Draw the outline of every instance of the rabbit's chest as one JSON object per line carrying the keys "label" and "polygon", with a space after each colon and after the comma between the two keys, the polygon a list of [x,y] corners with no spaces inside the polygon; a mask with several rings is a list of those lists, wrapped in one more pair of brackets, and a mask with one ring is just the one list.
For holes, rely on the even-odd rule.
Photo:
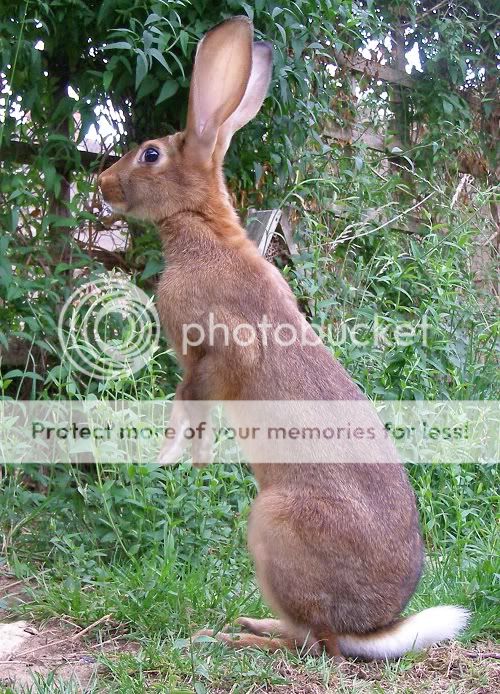
{"label": "rabbit's chest", "polygon": [[162,326],[177,352],[187,331],[192,331],[203,322],[207,312],[211,306],[218,302],[217,291],[212,282],[206,280],[202,273],[192,270],[180,270],[176,268],[168,268],[161,277],[157,290],[157,306]]}

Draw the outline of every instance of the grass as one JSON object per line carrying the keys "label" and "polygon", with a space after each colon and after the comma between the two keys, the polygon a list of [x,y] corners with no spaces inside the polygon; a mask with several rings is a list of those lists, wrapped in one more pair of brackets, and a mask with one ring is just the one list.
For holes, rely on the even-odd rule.
{"label": "grass", "polygon": [[[321,688],[338,679],[338,691],[368,691],[359,674],[345,674],[327,659],[302,658],[293,654],[266,654],[253,651],[233,652],[214,642],[191,646],[188,636],[199,626],[221,627],[241,614],[264,616],[268,612],[260,600],[245,543],[245,526],[249,501],[255,492],[254,480],[244,466],[218,466],[200,470],[184,465],[169,469],[109,467],[101,471],[104,484],[95,483],[95,475],[74,468],[57,471],[44,494],[23,491],[15,481],[4,484],[2,503],[4,527],[8,525],[5,549],[9,566],[17,576],[31,578],[27,602],[14,608],[15,614],[26,614],[37,623],[62,616],[82,629],[107,615],[111,616],[91,633],[94,643],[120,637],[141,647],[138,651],[100,655],[104,670],[98,673],[94,691],[247,692],[258,686],[269,688],[285,686],[287,681],[302,681]],[[474,614],[463,642],[496,638],[498,606],[495,601],[495,537],[490,526],[494,522],[493,493],[484,488],[490,470],[420,467],[411,471],[420,502],[428,552],[426,572],[408,612],[441,603],[456,603],[471,608]],[[379,668],[376,675],[394,685],[401,673],[413,672],[426,658],[421,654]],[[32,691],[68,691],[47,682]]]}

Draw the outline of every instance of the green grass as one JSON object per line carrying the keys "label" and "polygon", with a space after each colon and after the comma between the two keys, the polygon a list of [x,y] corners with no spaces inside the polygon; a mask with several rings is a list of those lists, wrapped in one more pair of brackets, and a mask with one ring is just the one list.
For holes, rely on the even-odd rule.
{"label": "green grass", "polygon": [[[96,691],[177,691],[228,690],[246,693],[254,684],[278,684],[287,679],[278,673],[283,654],[231,651],[216,642],[190,646],[189,635],[200,626],[221,627],[241,614],[264,616],[268,612],[260,599],[244,540],[248,506],[256,488],[246,467],[217,465],[199,471],[183,464],[174,469],[110,467],[101,471],[104,483],[96,483],[94,473],[71,468],[57,471],[46,493],[27,492],[14,482],[4,484],[2,500],[3,525],[12,531],[6,533],[6,557],[15,574],[32,578],[29,603],[16,609],[39,621],[63,615],[82,628],[110,613],[111,619],[93,635],[105,640],[121,633],[142,647],[139,653],[102,657],[108,671],[99,677]],[[442,603],[456,603],[473,609],[473,618],[464,639],[493,638],[496,633],[495,571],[494,500],[495,469],[470,466],[419,466],[411,470],[420,503],[428,556],[424,578],[407,611]],[[288,654],[285,662],[327,682],[333,666],[329,661]],[[398,667],[411,667],[412,656],[407,656]],[[32,691],[60,691],[40,686]]]}

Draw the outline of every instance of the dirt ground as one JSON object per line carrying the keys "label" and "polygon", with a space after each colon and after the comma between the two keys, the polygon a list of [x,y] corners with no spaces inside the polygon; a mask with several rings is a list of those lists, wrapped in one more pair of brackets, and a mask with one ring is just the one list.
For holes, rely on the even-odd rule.
{"label": "dirt ground", "polygon": [[59,678],[65,681],[73,680],[83,692],[90,684],[101,666],[97,662],[97,653],[109,655],[114,653],[137,650],[136,646],[130,642],[124,643],[120,636],[101,642],[92,640],[92,630],[107,620],[100,620],[89,628],[83,629],[63,618],[52,619],[36,625],[26,620],[9,620],[9,608],[27,599],[26,583],[4,574],[0,576],[0,688],[9,686],[15,688],[33,684],[33,674],[45,677],[53,673]]}
{"label": "dirt ground", "polygon": [[[434,694],[440,693],[457,694],[498,694],[500,690],[500,653],[492,648],[492,644],[484,643],[474,644],[474,648],[465,648],[455,643],[449,646],[431,649],[409,667],[396,668],[379,663],[364,663],[348,661],[339,664],[333,669],[327,686],[316,678],[313,672],[302,670],[297,670],[284,661],[279,664],[278,672],[290,681],[290,685],[263,688],[259,687],[249,690],[249,694],[321,694],[353,692],[357,694]],[[224,690],[211,690],[211,694],[222,694]]]}

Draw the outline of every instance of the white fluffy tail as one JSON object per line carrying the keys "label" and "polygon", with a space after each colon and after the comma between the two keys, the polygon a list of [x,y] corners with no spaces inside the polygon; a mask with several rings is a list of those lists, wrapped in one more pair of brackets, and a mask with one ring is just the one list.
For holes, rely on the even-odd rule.
{"label": "white fluffy tail", "polygon": [[369,659],[387,659],[398,658],[410,651],[421,650],[441,641],[455,638],[466,626],[470,615],[469,611],[463,608],[454,606],[436,606],[405,618],[391,626],[385,627],[377,631],[362,635],[345,635],[339,636],[339,643],[342,654],[348,657],[359,657]]}

